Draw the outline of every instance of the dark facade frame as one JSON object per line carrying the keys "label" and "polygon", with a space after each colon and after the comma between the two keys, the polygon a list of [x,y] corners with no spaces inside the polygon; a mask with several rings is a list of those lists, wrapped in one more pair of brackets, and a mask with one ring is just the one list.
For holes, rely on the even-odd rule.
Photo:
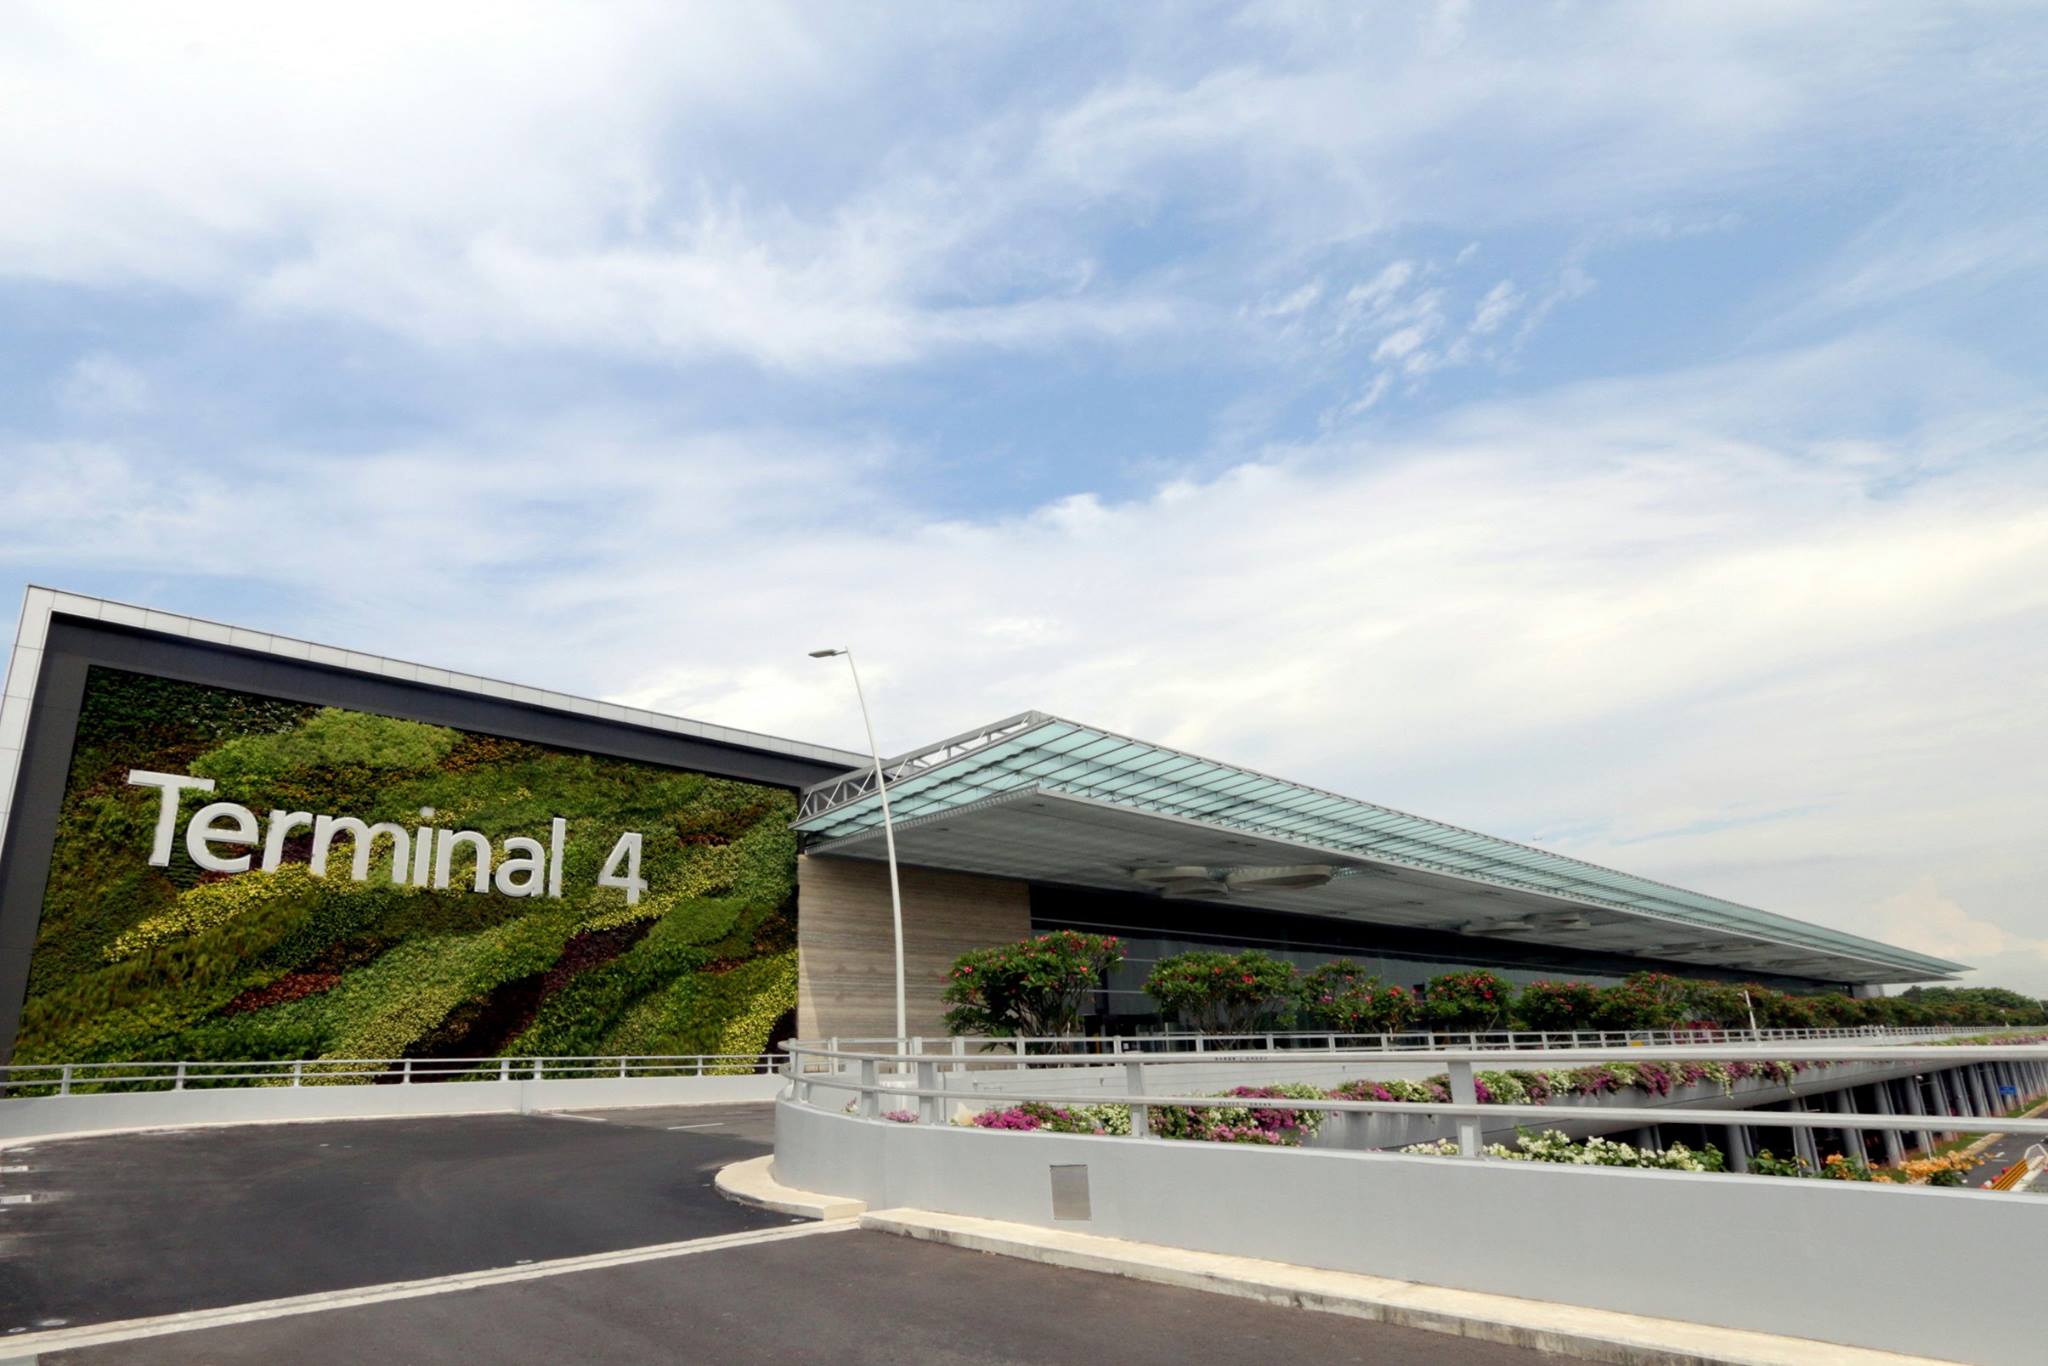
{"label": "dark facade frame", "polygon": [[798,790],[844,772],[839,765],[400,679],[60,614],[50,619],[27,725],[14,800],[0,856],[0,1066],[12,1059],[89,669],[98,666],[317,705],[340,707],[566,749]]}

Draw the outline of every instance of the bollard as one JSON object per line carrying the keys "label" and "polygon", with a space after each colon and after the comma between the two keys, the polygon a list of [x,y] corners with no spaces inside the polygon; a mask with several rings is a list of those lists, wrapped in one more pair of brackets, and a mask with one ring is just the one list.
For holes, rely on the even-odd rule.
{"label": "bollard", "polygon": [[[1454,1104],[1473,1105],[1478,1102],[1473,1065],[1470,1061],[1451,1061],[1447,1068],[1451,1099]],[[1456,1119],[1460,1156],[1474,1158],[1481,1156],[1481,1122],[1478,1116],[1459,1115]]]}
{"label": "bollard", "polygon": [[[1149,1125],[1149,1107],[1133,1099],[1129,1106],[1131,1137],[1139,1139],[1151,1139]],[[1144,1096],[1146,1089],[1142,1062],[1131,1061],[1124,1064],[1126,1077],[1126,1092],[1133,1097]]]}
{"label": "bollard", "polygon": [[877,1064],[871,1056],[860,1059],[860,1091],[858,1101],[858,1112],[861,1117],[871,1119],[878,1117],[879,1099],[877,1092]]}

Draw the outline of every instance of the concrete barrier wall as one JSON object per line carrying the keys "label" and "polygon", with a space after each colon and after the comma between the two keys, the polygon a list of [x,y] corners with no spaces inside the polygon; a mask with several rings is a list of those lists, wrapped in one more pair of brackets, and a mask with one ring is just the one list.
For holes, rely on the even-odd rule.
{"label": "concrete barrier wall", "polygon": [[540,1110],[766,1101],[774,1098],[784,1083],[776,1076],[589,1078],[398,1084],[274,1086],[0,1099],[0,1144],[104,1132],[176,1127],[341,1119],[526,1112]]}
{"label": "concrete barrier wall", "polygon": [[[839,1115],[786,1101],[777,1104],[775,1176],[787,1186],[865,1200],[873,1209],[902,1206],[1077,1230],[1160,1244],[2000,1366],[2040,1361],[2040,1331],[2022,1307],[2035,1300],[2039,1250],[2048,1234],[2048,1202],[2018,1196],[1833,1182],[1065,1136],[898,1124]],[[1049,1167],[1085,1166],[1092,1210],[1085,1223],[1053,1220]]]}

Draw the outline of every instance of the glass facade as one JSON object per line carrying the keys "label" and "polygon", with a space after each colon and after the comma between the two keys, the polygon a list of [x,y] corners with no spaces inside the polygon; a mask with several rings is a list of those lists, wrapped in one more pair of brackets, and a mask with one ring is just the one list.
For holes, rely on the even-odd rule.
{"label": "glass facade", "polygon": [[1575,950],[1564,944],[1511,941],[1264,911],[1245,907],[1034,885],[1031,900],[1034,933],[1065,929],[1117,935],[1125,944],[1126,962],[1111,974],[1106,992],[1098,992],[1090,1023],[1093,1028],[1125,1032],[1163,1026],[1142,986],[1157,960],[1192,950],[1261,949],[1306,971],[1338,957],[1356,961],[1389,984],[1412,988],[1445,972],[1485,968],[1518,985],[1544,979],[1567,979],[1609,986],[1635,971],[1654,970],[1694,978],[1757,982],[1783,990],[1803,991],[1842,984],[1753,972],[1737,974],[1686,964]]}

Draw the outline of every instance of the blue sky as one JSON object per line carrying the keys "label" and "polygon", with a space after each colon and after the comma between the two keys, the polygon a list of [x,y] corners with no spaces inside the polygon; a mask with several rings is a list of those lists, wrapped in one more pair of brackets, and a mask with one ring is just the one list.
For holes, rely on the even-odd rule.
{"label": "blue sky", "polygon": [[842,681],[802,652],[851,639],[867,660],[885,744],[901,748],[1029,706],[1058,711],[1978,964],[1989,978],[2048,992],[2048,720],[2048,423],[2041,320],[2048,312],[2048,21],[2036,6],[1714,5],[291,7],[8,6],[1,30],[0,574],[842,744],[858,738]]}

